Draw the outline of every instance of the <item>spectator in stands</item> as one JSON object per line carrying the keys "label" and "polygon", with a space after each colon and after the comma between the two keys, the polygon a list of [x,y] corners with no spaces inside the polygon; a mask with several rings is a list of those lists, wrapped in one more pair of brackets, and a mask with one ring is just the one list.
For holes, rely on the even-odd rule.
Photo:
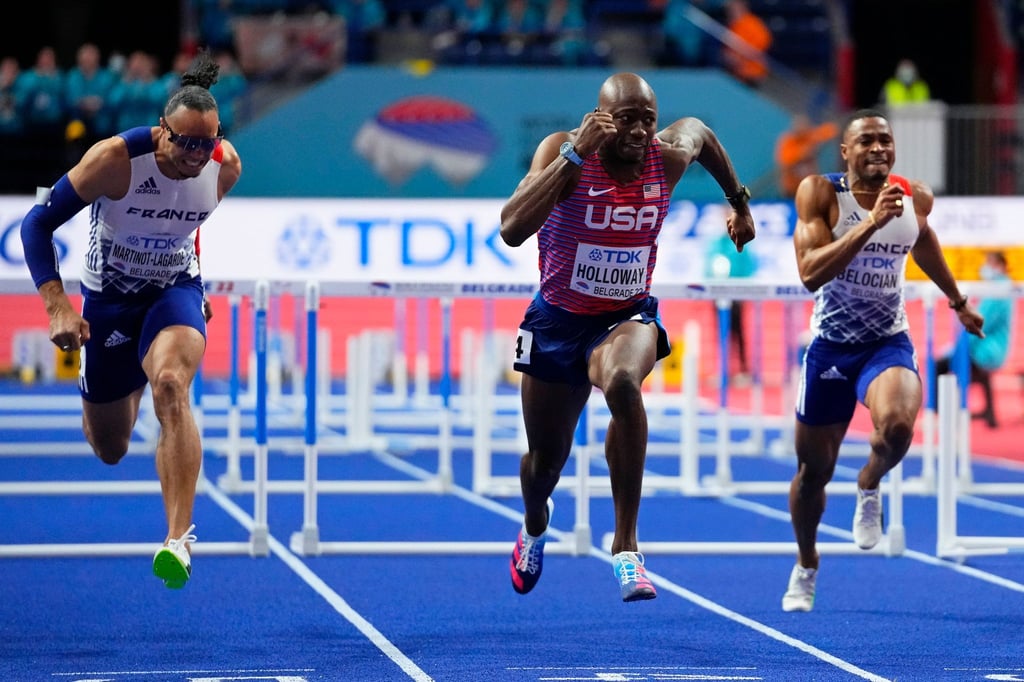
{"label": "spectator in stands", "polygon": [[541,17],[535,8],[531,6],[529,0],[506,0],[497,7],[493,24],[493,29],[500,41],[503,55],[514,61],[519,60],[527,61],[526,52],[540,39],[541,24]]}
{"label": "spectator in stands", "polygon": [[20,91],[19,79],[21,68],[17,58],[9,55],[0,59],[0,145],[4,151],[5,162],[0,164],[0,193],[9,193],[30,192],[33,188],[31,181],[25,178],[22,159],[29,148],[24,141],[24,123],[22,115],[22,95]]}
{"label": "spectator in stands", "polygon": [[[738,252],[728,234],[724,234],[711,241],[707,255],[705,276],[712,278],[747,278],[753,276],[757,268],[757,262],[750,246]],[[734,384],[742,386],[750,383],[750,371],[748,359],[744,318],[746,306],[746,302],[740,299],[735,299],[730,302],[729,343],[736,355],[738,373],[730,372]]]}
{"label": "spectator in stands", "polygon": [[482,41],[492,33],[494,13],[490,0],[446,0],[432,12],[429,23],[438,31],[433,40],[433,48],[441,54],[442,60],[458,62],[478,56],[483,48]]}
{"label": "spectator in stands", "polygon": [[819,174],[818,157],[821,146],[838,135],[838,128],[834,122],[825,122],[815,126],[807,114],[799,113],[792,117],[791,127],[782,133],[777,140],[775,151],[775,158],[778,175],[778,184],[780,193],[784,198],[791,199],[795,197],[797,186],[805,176]]}
{"label": "spectator in stands", "polygon": [[22,72],[18,81],[18,88],[21,93],[22,115],[25,126],[25,143],[35,150],[32,155],[26,157],[27,164],[25,168],[26,179],[30,181],[30,188],[47,184],[64,164],[64,130],[67,113],[64,97],[64,72],[59,68],[55,51],[52,47],[46,46],[39,50],[33,68]]}
{"label": "spectator in stands", "polygon": [[64,98],[64,85],[65,75],[58,65],[55,50],[47,45],[39,50],[33,68],[22,73],[20,77],[23,96],[23,110],[26,127],[29,133],[38,133],[53,136],[62,131],[67,111]]}
{"label": "spectator in stands", "polygon": [[14,56],[7,56],[0,59],[0,136],[7,137],[21,134],[24,129],[23,119],[21,113],[21,102],[22,96],[19,90],[18,80],[21,73],[20,63]]}
{"label": "spectator in stands", "polygon": [[452,22],[456,30],[464,34],[476,35],[490,32],[494,15],[494,8],[490,0],[448,0],[447,4],[451,11]]}
{"label": "spectator in stands", "polygon": [[171,69],[160,78],[160,82],[165,92],[166,97],[168,97],[180,88],[182,75],[187,71],[193,61],[194,55],[191,50],[183,49],[176,52],[172,60]]}
{"label": "spectator in stands", "polygon": [[387,20],[387,11],[381,0],[333,0],[329,3],[330,11],[344,19],[346,32],[346,63],[358,63],[373,62],[376,57],[376,43],[380,30],[384,28]]}
{"label": "spectator in stands", "polygon": [[234,131],[237,124],[239,103],[250,87],[248,80],[240,68],[233,54],[229,51],[222,51],[215,54],[215,59],[220,68],[218,81],[210,88],[211,92],[218,101],[221,125],[223,133],[227,135]]}
{"label": "spectator in stands", "polygon": [[80,122],[84,128],[81,142],[86,147],[114,133],[114,116],[109,104],[110,93],[117,83],[117,76],[102,65],[100,49],[96,44],[88,42],[81,45],[76,52],[76,65],[68,71],[65,83],[65,95],[71,120]]}
{"label": "spectator in stands", "polygon": [[234,38],[234,32],[232,21],[236,14],[235,2],[231,0],[190,0],[193,6],[192,10],[196,18],[196,23],[198,27],[199,43],[206,46],[213,52],[226,49],[235,49]]}
{"label": "spectator in stands", "polygon": [[[960,335],[957,345],[966,342],[969,361],[969,382],[981,384],[985,404],[982,410],[973,414],[971,418],[984,420],[990,429],[998,427],[990,375],[1004,365],[1008,355],[1013,316],[1013,299],[1009,297],[989,296],[981,299],[977,307],[978,311],[984,318],[984,336]],[[979,271],[979,278],[985,281],[1006,283],[1010,281],[1005,253],[999,250],[987,252],[984,262]],[[956,348],[936,362],[936,375],[951,372]],[[932,391],[937,386],[936,377],[932,377]]]}
{"label": "spectator in stands", "polygon": [[[725,4],[726,18],[726,26],[733,35],[723,48],[722,57],[724,65],[737,79],[751,87],[758,88],[770,72],[766,60],[767,52],[772,42],[772,34],[766,23],[750,10],[747,0],[727,0]],[[736,45],[737,40],[741,45]]]}
{"label": "spectator in stands", "polygon": [[709,57],[709,46],[705,32],[692,21],[688,13],[695,9],[710,15],[718,15],[724,7],[724,0],[647,0],[650,8],[664,10],[661,25],[663,44],[662,62],[668,65],[677,65],[689,67],[703,67],[709,65],[716,60]]}
{"label": "spectator in stands", "polygon": [[120,130],[125,130],[142,125],[151,125],[153,120],[159,117],[163,103],[166,99],[165,85],[158,79],[155,57],[144,51],[138,50],[129,54],[122,78],[112,91],[110,99],[112,107],[116,109],[116,127]]}
{"label": "spectator in stands", "polygon": [[893,75],[885,81],[880,96],[880,101],[888,106],[898,106],[908,104],[927,102],[931,99],[930,89],[927,83],[920,76],[915,62],[907,58],[899,60]]}
{"label": "spectator in stands", "polygon": [[540,28],[541,38],[551,59],[563,65],[580,65],[585,62],[588,53],[587,28],[581,0],[549,0],[544,8]]}

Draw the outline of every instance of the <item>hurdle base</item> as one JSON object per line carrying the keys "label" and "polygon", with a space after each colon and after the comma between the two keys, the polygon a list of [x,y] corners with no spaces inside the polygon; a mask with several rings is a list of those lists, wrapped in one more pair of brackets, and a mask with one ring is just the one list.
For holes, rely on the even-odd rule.
{"label": "hurdle base", "polygon": [[269,556],[270,552],[269,543],[269,529],[267,524],[256,524],[252,527],[250,539],[250,555],[254,557],[258,556],[263,557]]}
{"label": "hurdle base", "polygon": [[320,538],[318,525],[304,525],[301,531],[293,533],[290,540],[290,549],[297,554],[304,556],[318,556],[320,553]]}
{"label": "hurdle base", "polygon": [[242,492],[241,487],[243,480],[239,471],[233,471],[229,471],[217,477],[216,482],[217,487],[227,493],[237,493]]}
{"label": "hurdle base", "polygon": [[[160,542],[147,542],[143,543],[66,543],[32,544],[0,545],[0,558],[82,557],[106,557],[151,556],[160,548]],[[251,554],[252,547],[251,543],[235,542],[198,542],[190,546],[192,556]]]}
{"label": "hurdle base", "polygon": [[907,548],[906,541],[906,529],[901,525],[896,525],[890,524],[887,530],[886,538],[888,542],[880,543],[885,545],[887,556],[900,556],[905,553]]}
{"label": "hurdle base", "polygon": [[[588,556],[592,548],[592,528],[588,525],[582,524],[578,524],[574,527],[573,536],[575,551],[572,553],[577,556]],[[545,549],[547,552],[547,545]]]}
{"label": "hurdle base", "polygon": [[995,556],[1024,551],[1024,538],[1019,537],[979,536],[955,536],[954,538],[944,543],[937,549],[936,554],[939,558],[965,559],[972,556]]}
{"label": "hurdle base", "polygon": [[[795,541],[765,542],[714,541],[639,541],[639,551],[649,554],[755,555],[798,554],[798,547]],[[905,548],[899,546],[899,539],[895,543],[890,535],[886,534],[878,545],[871,549],[862,549],[852,542],[820,542],[815,546],[820,554],[840,555],[893,556],[901,555]],[[613,533],[606,533],[602,540],[602,549],[607,552],[611,552]]]}
{"label": "hurdle base", "polygon": [[[319,544],[320,555],[337,554],[417,555],[474,555],[511,554],[514,544],[512,540],[505,542],[479,541],[323,541]],[[576,541],[547,542],[545,546],[545,555],[551,554],[576,555],[578,550]]]}

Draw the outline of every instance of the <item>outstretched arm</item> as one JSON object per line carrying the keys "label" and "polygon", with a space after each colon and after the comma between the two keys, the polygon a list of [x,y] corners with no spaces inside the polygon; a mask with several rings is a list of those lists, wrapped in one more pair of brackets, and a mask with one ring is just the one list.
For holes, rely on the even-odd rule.
{"label": "outstretched arm", "polygon": [[985,320],[960,292],[956,281],[946,261],[936,234],[927,221],[934,202],[933,193],[927,185],[918,181],[912,182],[913,202],[920,230],[918,239],[911,251],[913,259],[921,269],[938,287],[949,300],[951,306],[956,312],[961,323],[967,332],[984,338],[982,327]]}
{"label": "outstretched arm", "polygon": [[127,190],[130,173],[126,146],[121,138],[110,138],[98,143],[88,150],[79,163],[57,181],[52,188],[41,190],[36,203],[22,221],[21,234],[26,261],[35,284],[43,300],[50,322],[50,339],[61,348],[76,349],[89,338],[88,324],[74,309],[65,291],[58,268],[53,241],[53,233],[88,204],[102,196],[121,197]]}
{"label": "outstretched arm", "polygon": [[698,118],[684,116],[658,133],[658,137],[662,147],[667,180],[671,188],[675,186],[692,161],[696,160],[712,175],[727,197],[739,197],[731,202],[734,210],[727,220],[728,232],[738,251],[742,251],[743,245],[755,239],[755,229],[746,196],[742,193],[745,189],[739,180],[730,157],[715,133]]}

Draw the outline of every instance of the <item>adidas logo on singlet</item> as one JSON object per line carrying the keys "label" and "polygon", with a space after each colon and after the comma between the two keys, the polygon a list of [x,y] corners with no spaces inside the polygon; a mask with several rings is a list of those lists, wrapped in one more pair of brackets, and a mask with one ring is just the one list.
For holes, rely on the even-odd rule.
{"label": "adidas logo on singlet", "polygon": [[843,222],[843,226],[850,226],[855,225],[865,220],[860,216],[858,212],[855,211],[845,218]]}
{"label": "adidas logo on singlet", "polygon": [[151,175],[147,180],[140,184],[135,190],[135,194],[160,194],[160,190],[158,189],[154,178]]}

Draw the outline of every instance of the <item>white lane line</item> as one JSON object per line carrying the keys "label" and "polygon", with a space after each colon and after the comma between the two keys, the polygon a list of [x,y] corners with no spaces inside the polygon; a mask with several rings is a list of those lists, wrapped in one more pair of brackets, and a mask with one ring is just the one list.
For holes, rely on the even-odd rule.
{"label": "white lane line", "polygon": [[[419,682],[433,682],[433,678],[421,669],[368,621],[363,617],[283,544],[270,535],[269,540],[269,547],[272,553],[280,559],[318,594],[322,597],[341,615],[361,632],[374,645],[405,672],[410,678]],[[251,532],[254,524],[253,519],[210,481],[205,479],[206,493],[226,512]]]}
{"label": "white lane line", "polygon": [[[929,565],[943,568],[1014,591],[1024,593],[1024,584],[978,569],[914,550],[906,549],[901,556]],[[788,523],[790,519],[788,511],[784,511],[756,502],[739,498],[719,498],[721,503],[777,520],[784,520]],[[852,541],[852,532],[822,523],[819,527],[819,532]]]}
{"label": "white lane line", "polygon": [[[724,607],[680,586],[658,574],[648,571],[648,576],[660,587],[694,604],[815,657],[853,675],[875,682],[887,682],[886,678],[875,675],[813,646]],[[521,513],[454,484],[449,493],[514,520],[521,520]],[[393,457],[396,463],[401,462],[401,470],[419,478],[428,478],[436,475]],[[593,546],[590,550],[590,556],[601,559],[610,565],[612,561],[611,555]],[[392,455],[377,456],[383,461],[391,461]],[[513,542],[511,538],[509,542],[510,552]]]}

